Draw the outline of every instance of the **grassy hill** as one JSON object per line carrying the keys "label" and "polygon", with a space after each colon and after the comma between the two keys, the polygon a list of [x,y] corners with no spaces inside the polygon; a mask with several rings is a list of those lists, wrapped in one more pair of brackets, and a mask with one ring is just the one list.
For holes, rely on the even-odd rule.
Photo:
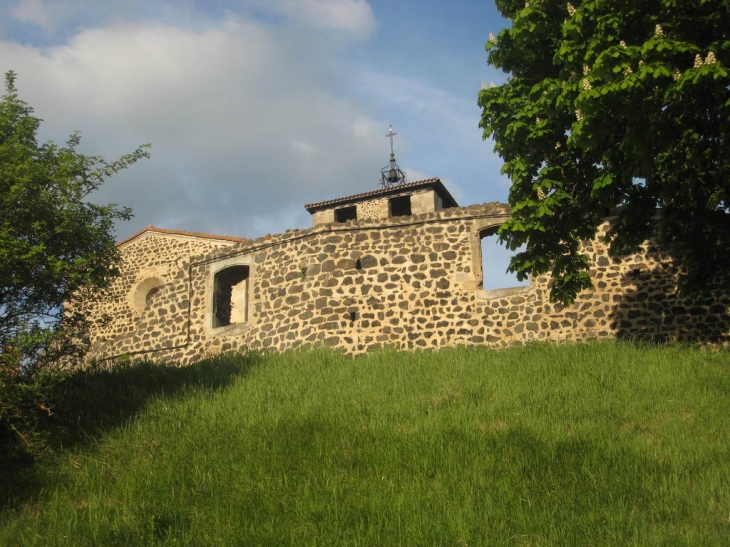
{"label": "grassy hill", "polygon": [[4,479],[5,497],[0,519],[0,545],[191,545],[511,546],[566,545],[726,545],[730,536],[730,353],[674,346],[656,347],[600,343],[583,345],[533,345],[502,351],[463,348],[421,353],[380,352],[354,359],[330,352],[222,356],[185,369],[144,363],[76,376],[63,385],[67,402],[56,409],[55,455]]}

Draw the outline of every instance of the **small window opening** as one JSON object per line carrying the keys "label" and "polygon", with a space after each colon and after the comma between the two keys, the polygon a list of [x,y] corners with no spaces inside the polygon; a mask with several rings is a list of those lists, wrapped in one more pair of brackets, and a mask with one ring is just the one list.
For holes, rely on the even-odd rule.
{"label": "small window opening", "polygon": [[406,216],[411,215],[411,198],[410,194],[405,196],[396,197],[389,199],[390,216],[393,217],[402,216]]}
{"label": "small window opening", "polygon": [[335,210],[335,221],[339,223],[343,223],[349,220],[357,220],[357,215],[356,206],[352,206],[348,207],[345,207]]}
{"label": "small window opening", "polygon": [[357,260],[356,258],[356,264],[355,266],[357,270],[361,270],[362,268],[362,261],[359,257]]}
{"label": "small window opening", "polygon": [[517,253],[523,251],[526,247],[522,247],[515,251],[510,251],[505,245],[500,243],[497,233],[497,227],[484,230],[480,233],[481,243],[482,281],[482,288],[488,290],[519,287],[529,285],[529,279],[521,281],[517,279],[516,274],[507,271],[512,256]]}
{"label": "small window opening", "polygon": [[247,302],[248,290],[249,267],[244,265],[236,265],[224,269],[216,273],[214,279],[213,310],[213,327],[221,327],[233,324],[245,322],[248,318]]}

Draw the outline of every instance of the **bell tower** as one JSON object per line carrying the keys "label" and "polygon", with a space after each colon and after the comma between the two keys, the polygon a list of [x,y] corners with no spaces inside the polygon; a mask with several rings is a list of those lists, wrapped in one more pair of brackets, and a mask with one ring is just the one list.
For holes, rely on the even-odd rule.
{"label": "bell tower", "polygon": [[393,138],[397,133],[393,132],[392,123],[389,130],[389,134],[385,135],[390,139],[390,144],[391,152],[389,165],[385,167],[381,170],[381,175],[380,186],[385,189],[390,188],[404,184],[406,181],[406,173],[400,169],[396,162],[394,153],[393,142]]}

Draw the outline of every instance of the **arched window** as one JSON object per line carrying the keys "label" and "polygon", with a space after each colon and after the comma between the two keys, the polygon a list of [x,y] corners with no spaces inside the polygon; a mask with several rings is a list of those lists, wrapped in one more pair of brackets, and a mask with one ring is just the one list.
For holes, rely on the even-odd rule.
{"label": "arched window", "polygon": [[155,286],[148,291],[145,297],[145,303],[148,308],[154,300],[154,296],[158,294],[161,290],[161,286]]}
{"label": "arched window", "polygon": [[151,305],[155,296],[161,291],[164,281],[158,277],[149,277],[138,283],[132,292],[130,300],[133,308],[136,312],[140,314]]}
{"label": "arched window", "polygon": [[217,328],[247,321],[248,317],[248,293],[249,265],[233,265],[219,271],[214,275],[213,294],[213,327]]}

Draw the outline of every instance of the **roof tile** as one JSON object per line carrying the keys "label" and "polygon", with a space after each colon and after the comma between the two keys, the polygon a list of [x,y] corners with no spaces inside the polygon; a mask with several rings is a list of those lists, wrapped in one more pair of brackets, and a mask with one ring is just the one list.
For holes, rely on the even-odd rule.
{"label": "roof tile", "polygon": [[328,200],[316,203],[306,204],[305,207],[310,213],[328,206],[346,202],[359,201],[365,198],[369,198],[396,193],[406,189],[411,189],[424,186],[433,186],[442,196],[450,206],[459,206],[438,177],[395,186],[357,194],[349,196]]}

